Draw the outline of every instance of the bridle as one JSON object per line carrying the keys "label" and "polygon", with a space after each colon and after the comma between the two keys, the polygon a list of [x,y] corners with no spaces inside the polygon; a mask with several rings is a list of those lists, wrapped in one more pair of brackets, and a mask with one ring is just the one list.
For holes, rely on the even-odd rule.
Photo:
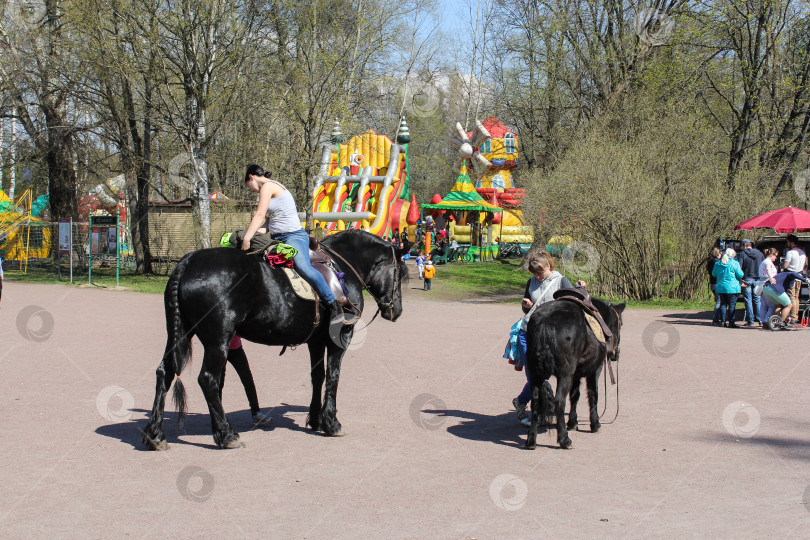
{"label": "bridle", "polygon": [[[391,248],[392,256],[392,261],[379,271],[375,278],[366,283],[354,267],[341,255],[325,245],[321,244],[321,247],[342,261],[348,267],[361,283],[363,289],[367,291],[374,299],[378,306],[377,311],[374,316],[368,324],[369,324],[376,318],[380,311],[381,307],[392,310],[394,305],[396,289],[400,280],[400,271],[393,245]],[[394,277],[390,297],[390,301],[385,302],[371,291],[369,287],[381,279],[390,268],[394,268]]]}

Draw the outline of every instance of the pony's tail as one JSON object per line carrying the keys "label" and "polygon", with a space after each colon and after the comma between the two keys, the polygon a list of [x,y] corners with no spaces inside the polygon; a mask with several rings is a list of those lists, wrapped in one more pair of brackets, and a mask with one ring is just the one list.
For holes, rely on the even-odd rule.
{"label": "pony's tail", "polygon": [[190,358],[191,349],[190,342],[190,337],[184,326],[179,304],[179,291],[181,278],[188,263],[188,259],[182,259],[174,270],[167,284],[164,296],[164,300],[168,338],[166,349],[166,356],[167,372],[175,375],[174,385],[172,397],[178,414],[178,427],[182,428],[187,409],[186,392],[180,376]]}
{"label": "pony's tail", "polygon": [[[537,342],[526,344],[533,347],[537,361],[540,373],[545,377],[549,377],[557,374],[557,359],[560,353],[556,337],[556,330],[549,324],[541,324],[537,333],[539,338]],[[543,424],[548,425],[552,425],[556,420],[554,403],[556,398],[547,379],[538,385],[540,389],[540,404],[541,402],[540,414]]]}

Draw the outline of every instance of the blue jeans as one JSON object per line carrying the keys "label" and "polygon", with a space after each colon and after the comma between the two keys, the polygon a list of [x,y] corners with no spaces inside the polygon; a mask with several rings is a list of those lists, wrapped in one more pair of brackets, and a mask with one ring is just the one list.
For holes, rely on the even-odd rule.
{"label": "blue jeans", "polygon": [[735,324],[735,320],[734,318],[738,293],[717,293],[721,300],[720,313],[721,320],[731,325]]}
{"label": "blue jeans", "polygon": [[309,253],[309,237],[302,228],[297,231],[288,233],[271,234],[272,238],[289,245],[293,247],[297,250],[297,254],[293,259],[294,268],[309,284],[313,286],[326,303],[330,303],[336,301],[335,297],[324,278],[318,271],[314,269],[311,263]]}
{"label": "blue jeans", "polygon": [[523,368],[527,381],[522,391],[518,397],[518,402],[524,405],[528,404],[531,400],[532,394],[529,370],[527,364],[527,345],[526,338],[527,334],[525,330],[520,330],[518,334],[518,347],[524,368]]}
{"label": "blue jeans", "polygon": [[743,299],[745,304],[746,319],[749,323],[756,322],[761,322],[759,317],[760,309],[760,297],[754,294],[753,291],[757,280],[753,278],[744,278],[744,283],[748,285],[747,287],[743,287],[742,290]]}
{"label": "blue jeans", "polygon": [[716,285],[711,283],[710,288],[714,296],[715,301],[715,305],[713,315],[713,323],[717,323],[722,324],[723,322],[721,315],[720,306],[721,308],[721,302],[719,294],[716,291]]}
{"label": "blue jeans", "polygon": [[772,303],[766,298],[764,292],[761,299],[760,318],[762,322],[767,322],[769,318],[773,315],[776,309],[776,305]]}

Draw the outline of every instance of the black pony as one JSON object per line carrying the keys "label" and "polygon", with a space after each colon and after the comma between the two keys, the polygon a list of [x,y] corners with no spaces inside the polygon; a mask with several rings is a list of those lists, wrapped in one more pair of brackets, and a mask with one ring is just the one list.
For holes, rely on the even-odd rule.
{"label": "black pony", "polygon": [[[330,435],[342,435],[341,426],[336,417],[336,395],[341,364],[345,349],[333,342],[328,333],[328,311],[323,304],[298,298],[281,270],[273,269],[261,257],[233,248],[209,248],[188,254],[178,264],[168,281],[164,296],[168,340],[163,358],[157,369],[156,394],[150,419],[143,433],[143,441],[147,448],[161,450],[168,448],[162,426],[166,395],[174,379],[174,397],[180,423],[185,412],[185,390],[179,376],[189,359],[191,338],[196,335],[204,346],[204,356],[198,379],[209,408],[214,440],[220,448],[235,448],[244,446],[225,416],[219,393],[220,375],[225,365],[229,343],[235,334],[252,342],[280,346],[307,343],[310,354],[313,392],[307,424],[314,430]],[[395,321],[401,314],[401,278],[408,273],[397,252],[390,244],[365,231],[346,231],[328,237],[322,243],[344,275],[349,300],[363,310],[363,288],[373,296],[384,319]],[[354,329],[347,327],[343,339],[349,343]],[[322,406],[320,397],[325,379],[326,387]],[[320,319],[319,326],[313,327],[317,311]]]}
{"label": "black pony", "polygon": [[[536,449],[536,437],[539,416],[556,415],[557,440],[561,448],[567,448],[572,444],[567,431],[577,427],[577,405],[580,395],[580,380],[586,378],[590,413],[590,427],[592,432],[597,432],[601,427],[597,410],[598,394],[598,382],[605,360],[618,360],[622,313],[625,308],[625,303],[614,305],[592,296],[591,300],[615,337],[615,349],[611,350],[597,339],[587,322],[583,308],[569,301],[557,300],[543,304],[537,308],[530,318],[527,329],[527,366],[532,384],[531,424],[525,445],[527,449]],[[538,385],[553,375],[557,379],[556,396],[554,404],[550,404]],[[564,419],[566,397],[570,393],[570,410],[567,426]]]}

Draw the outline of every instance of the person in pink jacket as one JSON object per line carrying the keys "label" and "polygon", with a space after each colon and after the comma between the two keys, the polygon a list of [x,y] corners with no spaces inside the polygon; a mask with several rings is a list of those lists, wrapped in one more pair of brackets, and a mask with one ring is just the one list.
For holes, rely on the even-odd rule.
{"label": "person in pink jacket", "polygon": [[[271,417],[261,412],[258,402],[256,389],[254,381],[242,343],[241,338],[236,334],[230,344],[227,359],[235,369],[244,387],[251,411],[254,426],[270,423]],[[220,399],[221,401],[225,377],[225,369],[223,368],[220,380]]]}

